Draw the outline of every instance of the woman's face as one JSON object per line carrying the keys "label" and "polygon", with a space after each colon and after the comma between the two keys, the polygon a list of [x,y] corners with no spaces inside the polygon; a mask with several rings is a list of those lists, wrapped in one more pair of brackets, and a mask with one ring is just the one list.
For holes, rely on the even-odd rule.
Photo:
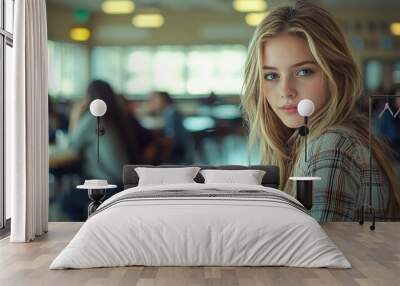
{"label": "woman's face", "polygon": [[262,59],[264,80],[263,78],[264,95],[272,109],[282,122],[289,128],[297,128],[304,125],[304,118],[297,113],[297,104],[303,99],[308,99],[312,100],[315,106],[315,113],[324,106],[328,99],[328,87],[322,71],[309,49],[305,40],[299,37],[287,34],[269,38],[262,48],[263,55]]}

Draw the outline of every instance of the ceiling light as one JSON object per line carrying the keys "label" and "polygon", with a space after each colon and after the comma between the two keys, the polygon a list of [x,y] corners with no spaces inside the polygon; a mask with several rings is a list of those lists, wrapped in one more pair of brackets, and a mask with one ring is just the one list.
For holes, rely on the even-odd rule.
{"label": "ceiling light", "polygon": [[111,14],[129,14],[133,12],[135,7],[134,3],[132,1],[126,0],[107,0],[102,3],[102,9],[104,13]]}
{"label": "ceiling light", "polygon": [[89,29],[88,28],[80,27],[75,27],[70,30],[70,38],[75,41],[87,41],[90,37],[91,34]]}
{"label": "ceiling light", "polygon": [[267,8],[267,3],[263,0],[234,0],[233,3],[233,7],[236,11],[241,12],[258,12],[265,11]]}
{"label": "ceiling light", "polygon": [[146,28],[156,28],[162,26],[164,22],[164,18],[162,15],[158,14],[141,14],[134,16],[132,19],[132,23],[135,27]]}
{"label": "ceiling light", "polygon": [[250,13],[245,16],[245,20],[248,25],[251,26],[256,26],[266,17],[268,13],[266,12],[262,12],[264,13]]}
{"label": "ceiling light", "polygon": [[391,24],[390,27],[391,32],[393,35],[400,36],[400,22],[395,22]]}

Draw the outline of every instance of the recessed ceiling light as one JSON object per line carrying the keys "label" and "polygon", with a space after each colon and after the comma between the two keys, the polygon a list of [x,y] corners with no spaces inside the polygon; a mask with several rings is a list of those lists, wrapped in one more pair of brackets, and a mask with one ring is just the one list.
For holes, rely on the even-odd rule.
{"label": "recessed ceiling light", "polygon": [[258,12],[265,11],[267,8],[267,3],[263,0],[234,0],[233,3],[233,7],[236,11],[241,12]]}
{"label": "recessed ceiling light", "polygon": [[154,28],[161,27],[164,23],[164,18],[162,15],[158,14],[138,14],[132,18],[132,23],[135,27],[146,28]]}
{"label": "recessed ceiling light", "polygon": [[245,16],[245,20],[248,25],[251,26],[256,26],[266,17],[268,13],[267,12],[264,12],[260,13],[250,13]]}
{"label": "recessed ceiling light", "polygon": [[87,41],[90,37],[91,33],[89,29],[84,27],[75,27],[70,30],[70,38],[75,41]]}
{"label": "recessed ceiling light", "polygon": [[111,14],[129,14],[133,12],[135,7],[134,3],[132,1],[126,0],[114,0],[116,1],[111,0],[107,0],[102,3],[102,9],[104,13]]}
{"label": "recessed ceiling light", "polygon": [[395,22],[391,24],[390,27],[391,32],[393,35],[400,36],[400,22]]}

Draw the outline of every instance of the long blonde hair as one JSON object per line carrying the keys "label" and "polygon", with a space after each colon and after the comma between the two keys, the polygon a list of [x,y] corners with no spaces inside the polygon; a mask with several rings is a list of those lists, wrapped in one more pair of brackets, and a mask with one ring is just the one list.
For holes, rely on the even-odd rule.
{"label": "long blonde hair", "polygon": [[[305,39],[312,54],[324,73],[329,88],[330,96],[326,105],[314,114],[310,123],[309,141],[313,140],[334,126],[341,126],[348,130],[361,143],[368,147],[368,131],[365,116],[357,112],[356,104],[362,92],[361,83],[361,75],[342,32],[330,14],[325,10],[307,1],[298,1],[292,6],[280,7],[271,12],[257,27],[250,43],[245,68],[245,74],[243,87],[242,106],[250,131],[250,146],[258,145],[264,164],[276,165],[281,169],[280,187],[288,191],[285,186],[301,151],[304,147],[302,142],[294,131],[285,126],[274,112],[263,95],[262,50],[263,44],[270,38],[283,33],[288,33]],[[395,173],[385,152],[381,147],[382,143],[373,136],[372,145],[373,155],[381,169],[388,179],[390,190],[388,212],[393,213],[400,201],[400,192],[396,185]],[[291,144],[287,144],[289,140],[292,140]]]}

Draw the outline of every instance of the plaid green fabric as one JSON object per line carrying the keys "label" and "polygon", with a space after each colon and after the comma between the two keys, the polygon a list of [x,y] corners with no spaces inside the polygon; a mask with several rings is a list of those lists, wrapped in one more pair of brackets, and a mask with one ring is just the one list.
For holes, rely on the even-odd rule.
{"label": "plaid green fabric", "polygon": [[[311,211],[311,215],[320,222],[337,221],[354,221],[359,219],[359,215],[358,211],[363,204],[368,206],[369,198],[370,175],[369,168],[369,151],[368,147],[359,143],[350,135],[343,130],[337,128],[322,135],[308,145],[308,161],[306,164],[303,154],[293,169],[295,176],[316,176],[321,177],[321,181],[314,181],[313,190],[313,207]],[[373,157],[372,170],[372,203],[378,216],[383,216],[388,201],[389,193],[389,186],[385,175],[380,171],[374,158]],[[292,184],[293,192],[295,194],[295,184]]]}

